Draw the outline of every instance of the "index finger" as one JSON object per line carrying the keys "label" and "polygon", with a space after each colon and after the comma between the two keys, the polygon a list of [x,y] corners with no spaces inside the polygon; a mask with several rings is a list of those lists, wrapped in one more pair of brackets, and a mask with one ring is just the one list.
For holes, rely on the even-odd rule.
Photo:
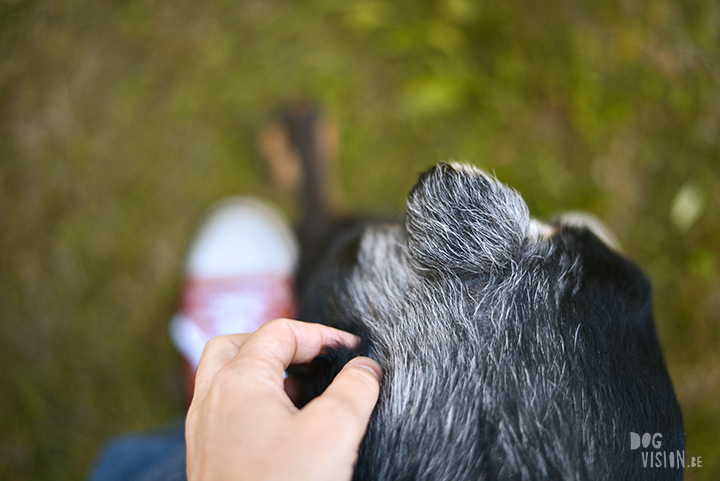
{"label": "index finger", "polygon": [[347,345],[351,347],[357,345],[359,338],[352,334],[326,326],[318,324],[286,319],[277,319],[264,324],[243,343],[236,356],[229,364],[237,365],[251,358],[257,367],[281,382],[284,370],[291,364],[300,364],[309,362],[322,352],[324,347],[335,344]]}

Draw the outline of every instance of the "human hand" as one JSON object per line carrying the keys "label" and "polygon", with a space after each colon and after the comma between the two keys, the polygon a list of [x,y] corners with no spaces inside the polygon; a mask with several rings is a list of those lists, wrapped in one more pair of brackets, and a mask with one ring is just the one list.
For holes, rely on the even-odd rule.
{"label": "human hand", "polygon": [[357,357],[346,365],[323,394],[310,402],[301,410],[297,409],[284,390],[283,372],[291,364],[307,363],[320,353],[324,346],[338,343],[354,346],[359,339],[351,334],[320,325],[282,319],[265,323],[254,333],[223,336],[212,339],[206,346],[197,371],[194,395],[186,420],[187,468],[189,481],[212,480],[351,480],[358,449],[379,394],[381,371],[379,365],[369,358]]}

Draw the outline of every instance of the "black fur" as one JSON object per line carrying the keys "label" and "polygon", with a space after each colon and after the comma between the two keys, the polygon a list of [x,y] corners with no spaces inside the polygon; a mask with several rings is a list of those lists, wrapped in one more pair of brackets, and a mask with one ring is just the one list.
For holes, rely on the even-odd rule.
{"label": "black fur", "polygon": [[[301,299],[301,318],[361,334],[367,346],[361,351],[379,361],[386,374],[380,398],[359,453],[354,479],[682,479],[683,470],[643,467],[640,451],[630,451],[629,432],[661,433],[667,451],[684,450],[682,416],[667,372],[653,324],[651,290],[648,280],[634,264],[603,244],[589,229],[558,224],[539,230],[531,226],[526,206],[518,194],[475,169],[445,163],[424,174],[409,196],[406,224],[369,225],[332,252],[319,265]],[[358,353],[336,349],[317,360],[300,381],[309,399],[323,391],[345,362]]]}
{"label": "black fur", "polygon": [[341,345],[329,346],[325,347],[324,352],[315,358],[308,364],[291,366],[287,371],[289,377],[297,381],[301,398],[295,404],[301,408],[311,400],[323,393],[347,362],[356,357],[368,355],[365,344],[361,342],[358,346],[351,348]]}
{"label": "black fur", "polygon": [[[650,282],[635,264],[600,241],[590,229],[557,221],[547,226],[531,220],[526,205],[518,193],[470,165],[441,164],[425,172],[409,195],[405,222],[346,222],[336,238],[323,241],[324,259],[300,264],[309,270],[302,273],[300,319],[340,328],[361,335],[364,344],[357,350],[335,347],[296,373],[308,401],[322,392],[349,359],[360,353],[376,359],[385,374],[380,397],[361,446],[355,470],[354,480],[472,480],[597,479],[602,480],[683,479],[682,469],[643,467],[642,450],[630,450],[630,433],[661,433],[664,452],[684,451],[685,441],[682,415],[665,365],[653,322]],[[318,258],[316,244],[301,247]]]}

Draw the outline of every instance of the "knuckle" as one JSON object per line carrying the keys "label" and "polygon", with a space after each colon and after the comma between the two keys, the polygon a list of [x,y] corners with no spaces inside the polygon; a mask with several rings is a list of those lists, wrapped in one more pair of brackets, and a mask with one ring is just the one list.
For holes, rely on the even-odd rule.
{"label": "knuckle", "polygon": [[223,347],[228,341],[223,336],[215,336],[210,339],[205,345],[204,352],[205,354],[216,351]]}
{"label": "knuckle", "polygon": [[278,318],[267,322],[258,328],[256,332],[261,336],[266,336],[275,339],[286,337],[293,332],[291,320],[283,318]]}
{"label": "knuckle", "polygon": [[237,378],[238,374],[238,370],[236,367],[229,364],[227,364],[220,368],[216,374],[213,384],[220,384],[220,385],[232,382]]}
{"label": "knuckle", "polygon": [[226,365],[221,368],[217,371],[210,387],[210,392],[214,393],[218,391],[224,391],[228,386],[232,386],[236,381],[237,375],[238,374],[236,370]]}
{"label": "knuckle", "polygon": [[291,322],[289,319],[283,318],[277,318],[267,322],[265,325],[266,325],[268,329],[284,329],[289,327]]}

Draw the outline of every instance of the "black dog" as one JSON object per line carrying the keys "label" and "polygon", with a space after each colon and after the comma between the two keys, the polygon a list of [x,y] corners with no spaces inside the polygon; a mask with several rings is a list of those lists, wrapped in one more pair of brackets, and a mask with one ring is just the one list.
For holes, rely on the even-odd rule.
{"label": "black dog", "polygon": [[[356,480],[600,479],[683,479],[683,469],[667,465],[667,453],[684,453],[685,438],[682,417],[654,329],[650,282],[637,266],[604,243],[588,228],[556,222],[545,225],[531,219],[521,195],[472,166],[442,163],[424,173],[408,196],[406,218],[400,222],[377,223],[359,219],[322,218],[313,235],[301,232],[305,257],[298,287],[301,299],[300,319],[326,324],[361,335],[363,343],[357,350],[331,349],[310,366],[293,371],[309,401],[324,389],[347,360],[360,353],[372,357],[384,368],[384,379],[380,398],[361,446],[355,470]],[[631,450],[630,433],[660,433],[666,467],[649,467],[656,460],[653,445]],[[298,149],[306,164],[313,162],[312,151]],[[298,126],[297,118],[287,124],[291,131]],[[306,203],[312,216],[312,202]]]}

